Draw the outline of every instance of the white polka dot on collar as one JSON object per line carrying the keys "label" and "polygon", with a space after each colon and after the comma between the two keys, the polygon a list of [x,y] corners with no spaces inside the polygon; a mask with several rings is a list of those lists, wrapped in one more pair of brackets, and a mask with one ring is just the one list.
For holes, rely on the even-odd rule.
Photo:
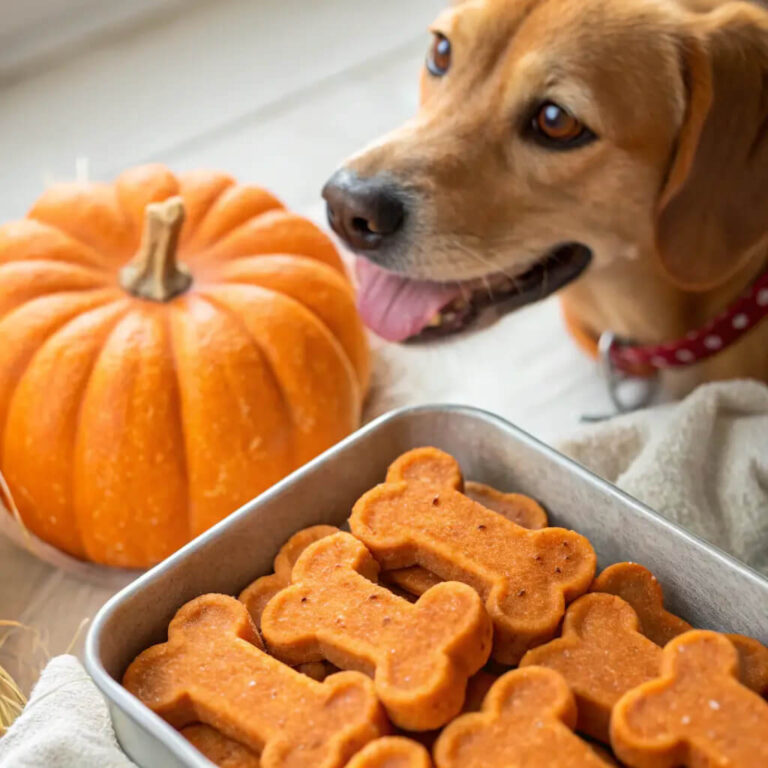
{"label": "white polka dot on collar", "polygon": [[710,335],[705,338],[704,342],[705,348],[712,350],[716,350],[721,348],[723,344],[722,337],[715,335]]}
{"label": "white polka dot on collar", "polygon": [[733,317],[732,324],[733,328],[738,330],[742,330],[746,328],[749,324],[749,319],[747,315],[743,313],[740,313]]}

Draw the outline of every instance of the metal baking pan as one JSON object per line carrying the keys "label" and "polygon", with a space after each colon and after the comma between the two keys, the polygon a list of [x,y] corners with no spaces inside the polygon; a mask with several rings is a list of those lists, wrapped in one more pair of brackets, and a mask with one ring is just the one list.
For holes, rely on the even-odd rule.
{"label": "metal baking pan", "polygon": [[117,736],[126,753],[143,768],[212,765],[167,724],[120,686],[121,676],[132,659],[147,646],[165,640],[168,624],[179,607],[203,592],[235,594],[257,577],[271,571],[271,561],[282,543],[298,529],[318,523],[343,524],[357,498],[384,478],[386,467],[398,455],[414,447],[433,444],[457,457],[467,478],[536,497],[547,508],[552,524],[574,529],[588,537],[597,551],[600,567],[619,561],[638,561],[652,570],[663,583],[669,608],[700,627],[750,635],[768,644],[768,581],[734,559],[697,538],[497,416],[467,407],[433,406],[398,411],[379,418],[257,498],[117,594],[98,614],[87,637],[85,664],[107,699]]}

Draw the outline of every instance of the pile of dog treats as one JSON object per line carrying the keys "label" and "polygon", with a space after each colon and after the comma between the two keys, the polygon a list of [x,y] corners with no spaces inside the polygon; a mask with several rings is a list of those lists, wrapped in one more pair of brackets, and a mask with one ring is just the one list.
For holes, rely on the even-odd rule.
{"label": "pile of dog treats", "polygon": [[559,768],[718,766],[757,768],[768,763],[768,650],[754,639],[699,630],[664,610],[661,588],[649,570],[630,562],[610,566],[595,579],[596,556],[588,540],[575,532],[547,526],[546,512],[533,500],[464,481],[456,460],[435,448],[421,448],[403,455],[390,466],[385,482],[366,493],[353,507],[348,532],[320,525],[294,534],[274,560],[274,574],[258,579],[239,596],[204,595],[183,606],[169,626],[168,641],[142,652],[124,674],[124,686],[177,729],[215,764],[232,768],[525,768],[536,766]]}

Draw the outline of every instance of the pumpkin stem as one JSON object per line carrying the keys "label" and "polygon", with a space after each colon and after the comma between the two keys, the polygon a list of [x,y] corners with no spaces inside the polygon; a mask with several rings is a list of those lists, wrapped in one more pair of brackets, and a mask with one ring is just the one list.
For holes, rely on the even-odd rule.
{"label": "pumpkin stem", "polygon": [[122,288],[137,297],[160,302],[164,302],[186,291],[192,283],[192,278],[186,266],[177,260],[177,246],[185,214],[182,198],[177,196],[164,201],[147,205],[145,212],[145,221],[141,244],[139,251],[132,261],[121,270],[119,280]]}

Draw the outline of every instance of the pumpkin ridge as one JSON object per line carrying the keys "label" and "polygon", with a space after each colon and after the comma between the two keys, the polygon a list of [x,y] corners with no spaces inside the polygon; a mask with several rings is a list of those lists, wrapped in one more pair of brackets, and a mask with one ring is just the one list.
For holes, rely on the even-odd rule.
{"label": "pumpkin ridge", "polygon": [[77,495],[75,465],[74,463],[81,430],[83,410],[94,371],[110,337],[119,323],[131,310],[130,302],[126,300],[123,312],[116,312],[110,322],[97,352],[93,357],[90,363],[90,367],[84,380],[80,394],[75,422],[75,427],[71,447],[72,464],[71,471],[71,484],[70,493],[71,509],[80,548],[85,552],[85,546],[81,532],[81,526],[76,504]]}
{"label": "pumpkin ridge", "polygon": [[[209,295],[208,291],[202,290],[195,293],[197,298],[225,315],[233,321],[250,341],[263,361],[266,369],[274,382],[286,415],[291,425],[295,426],[296,422],[292,407],[285,395],[281,382],[268,355],[264,351],[258,341],[249,330],[244,322],[233,309]],[[294,440],[291,436],[289,453],[292,465],[296,464]]]}
{"label": "pumpkin ridge", "polygon": [[[271,287],[262,285],[258,283],[239,280],[231,280],[224,278],[220,282],[229,286],[237,286],[247,288],[258,288],[274,296],[278,296],[285,300],[295,303],[311,315],[330,335],[339,345],[345,357],[349,362],[350,366],[354,369],[349,355],[334,332],[322,318],[311,308],[297,299],[281,291]],[[359,378],[355,370],[355,380],[359,382]]]}
{"label": "pumpkin ridge", "polygon": [[[177,374],[170,356],[166,313],[157,307],[133,304],[119,319],[104,339],[82,398],[82,407],[78,423],[81,428],[75,448],[74,475],[79,481],[75,486],[74,510],[83,531],[83,549],[90,560],[116,566],[148,566],[169,555],[190,538],[185,513],[188,507],[185,471],[179,472],[179,451],[173,451],[174,461],[166,462],[169,446],[177,447],[181,431],[178,408],[174,407],[159,410],[161,422],[152,419],[154,405],[140,395],[147,392],[147,381],[161,370],[169,391]],[[99,440],[98,431],[102,425],[101,414],[112,407],[120,416],[118,422],[109,425],[111,441]],[[175,490],[173,505],[158,507],[159,483],[164,476]],[[134,492],[141,499],[153,499],[153,514],[140,502],[115,501],[114,481],[121,483],[117,499],[131,498]],[[99,468],[116,473],[105,482],[112,492],[104,493],[104,485],[91,477]],[[159,540],[152,537],[153,527],[161,519],[166,535]],[[155,487],[141,491],[148,475],[155,480]],[[135,426],[154,424],[150,434]],[[159,466],[169,470],[173,475],[156,474]],[[121,521],[127,527],[122,535]]]}
{"label": "pumpkin ridge", "polygon": [[[249,185],[243,185],[236,182],[222,191],[215,202],[200,220],[193,236],[185,238],[185,242],[193,253],[204,253],[222,239],[222,232],[226,232],[225,237],[254,219],[275,211],[285,210],[284,204],[270,192],[266,189]],[[217,236],[204,231],[211,217],[216,215],[222,216],[227,223],[226,229],[222,230],[220,225],[213,228],[221,230]],[[235,209],[244,205],[252,210],[246,214],[246,218],[235,217],[239,223],[232,224],[232,210],[227,207],[228,203],[235,204]],[[252,209],[253,200],[247,201],[247,195],[263,196],[266,207]],[[222,197],[230,194],[234,196],[240,195],[246,198],[233,201],[226,201],[219,207]]]}
{"label": "pumpkin ridge", "polygon": [[105,270],[100,270],[93,266],[81,264],[77,262],[70,262],[52,259],[35,258],[33,259],[15,259],[4,261],[0,260],[0,274],[5,268],[20,267],[26,265],[35,265],[52,269],[69,268],[76,271],[89,273],[96,279],[102,280],[104,285],[109,284],[111,274]]}
{"label": "pumpkin ridge", "polygon": [[[218,240],[207,245],[203,250],[190,255],[190,265],[207,268],[212,264],[228,262],[238,258],[272,255],[276,252],[272,243],[276,238],[285,237],[291,240],[296,240],[296,230],[300,227],[305,229],[299,233],[302,240],[313,241],[312,246],[322,246],[327,252],[323,253],[316,248],[306,248],[306,244],[302,243],[299,249],[276,251],[288,255],[299,255],[327,265],[338,272],[345,274],[343,264],[335,246],[326,233],[317,225],[307,218],[284,208],[273,208],[250,218]],[[228,252],[228,248],[249,229],[265,236],[265,241],[260,248],[254,249],[252,245],[247,249],[235,254]],[[293,226],[289,234],[279,229],[289,224]]]}
{"label": "pumpkin ridge", "polygon": [[[184,245],[192,240],[200,228],[221,198],[226,192],[237,185],[236,180],[232,176],[228,177],[229,183],[225,184],[210,201],[207,208],[202,214],[198,216],[196,221],[192,222],[186,222],[187,230],[182,232],[182,236],[180,250],[183,249]],[[178,175],[180,187],[179,194],[184,198],[184,182],[192,175],[188,173]]]}
{"label": "pumpkin ridge", "polygon": [[[76,243],[97,253],[105,261],[121,263],[135,250],[135,243],[131,235],[131,223],[118,199],[114,186],[103,182],[89,181],[55,185],[47,189],[27,214],[27,218],[47,225],[64,234]],[[86,208],[87,224],[80,214],[83,200],[90,200]],[[102,225],[107,224],[108,233],[101,227],[94,227],[95,221]],[[66,218],[59,215],[62,209],[69,209]],[[93,243],[86,240],[87,236],[93,237]]]}
{"label": "pumpkin ridge", "polygon": [[[47,337],[45,342],[38,347],[27,363],[23,375],[18,377],[8,408],[3,431],[3,466],[6,467],[7,459],[5,452],[8,435],[8,430],[16,401],[19,396],[20,386],[28,375],[31,367],[39,356],[43,354],[55,338],[67,330],[72,325],[92,313],[104,310],[111,303],[107,302],[99,306],[78,314]],[[71,473],[68,473],[70,483],[68,487],[70,503],[68,511],[74,530],[68,530],[72,549],[68,549],[63,543],[53,543],[57,547],[78,557],[83,557],[84,551],[77,518],[74,507],[74,479]],[[86,389],[96,360],[100,352],[100,347],[90,362],[90,367],[84,379],[78,400],[77,412],[74,422],[72,447],[75,444],[79,428],[79,414],[82,408],[82,395]],[[113,316],[104,322],[105,333],[108,335],[122,316],[126,313],[129,307],[128,301],[114,303]],[[40,514],[36,515],[33,522],[26,518],[23,509],[24,505],[18,502],[18,495],[17,500],[24,521],[36,535],[40,534],[35,530],[40,520]],[[60,532],[41,537],[50,542],[61,539]],[[6,469],[6,479],[10,481]]]}
{"label": "pumpkin ridge", "polygon": [[[181,449],[183,482],[182,484],[185,490],[185,506],[189,509],[191,492],[190,487],[190,477],[188,449],[187,442],[185,438],[183,404],[180,376],[179,357],[175,345],[173,331],[171,325],[171,315],[167,312],[162,312],[162,325],[167,349],[173,363],[173,384],[178,405],[176,417],[178,432],[181,436]],[[187,514],[187,541],[193,538],[192,516]]]}
{"label": "pumpkin ridge", "polygon": [[[57,253],[61,252],[63,245],[77,250],[77,255],[87,258],[87,264],[81,259],[62,258],[58,259],[49,258],[45,260],[59,264],[71,264],[90,268],[100,273],[110,274],[114,268],[104,264],[105,257],[91,246],[74,238],[67,233],[42,220],[34,219],[21,219],[0,226],[0,241],[15,229],[26,228],[27,232],[9,241],[4,242],[0,249],[0,264],[23,262],[29,260],[23,256],[9,259],[4,253],[7,249],[12,250],[21,246],[34,244],[36,238],[49,237],[56,239]],[[45,252],[50,253],[50,244]]]}
{"label": "pumpkin ridge", "polygon": [[[346,352],[337,338],[316,315],[299,301],[285,294],[277,292],[268,292],[264,287],[248,284],[223,284],[218,287],[224,289],[234,287],[242,288],[255,293],[267,293],[278,298],[286,306],[290,306],[296,310],[298,315],[314,323],[319,331],[335,354],[337,359],[345,369],[352,389],[356,395],[357,417],[359,421],[362,408],[363,393],[357,374]],[[216,298],[210,294],[216,291],[217,287],[212,287],[205,290],[205,299],[218,305],[225,304],[225,300]],[[295,411],[291,408],[294,424],[300,429],[300,424],[295,415]],[[268,354],[262,351],[260,344],[260,350],[268,360]],[[234,311],[231,307],[227,306],[228,311]],[[303,464],[307,459],[302,460]]]}
{"label": "pumpkin ridge", "polygon": [[[348,296],[350,316],[357,317],[354,290],[346,274],[341,273],[326,263],[307,256],[282,253],[275,253],[258,256],[244,256],[228,260],[211,268],[205,274],[211,278],[212,282],[229,285],[256,286],[288,298],[294,298],[317,317],[342,345],[356,372],[363,393],[368,391],[370,375],[369,348],[364,331],[351,326],[345,317],[336,317],[338,327],[331,327],[319,313],[323,307],[324,301],[314,303],[315,307],[308,305],[298,292],[294,294],[267,284],[277,272],[291,276],[289,283],[295,278],[322,283],[326,290],[343,292]],[[330,313],[331,317],[335,316],[335,311]],[[334,303],[339,302],[336,296]],[[243,273],[237,274],[240,269]]]}
{"label": "pumpkin ridge", "polygon": [[[0,283],[5,280],[13,281],[15,277],[18,281],[13,288],[8,304],[4,309],[0,303],[0,320],[11,311],[31,300],[49,295],[73,292],[85,292],[104,289],[110,286],[107,276],[78,265],[46,260],[30,260],[0,263]],[[59,287],[41,284],[33,278],[40,276],[34,274],[24,275],[25,271],[31,273],[43,269],[54,275],[64,284]],[[78,285],[74,284],[78,278],[84,280],[89,279],[94,281],[91,285]],[[74,280],[66,285],[67,271]]]}
{"label": "pumpkin ridge", "polygon": [[[7,425],[7,414],[10,408],[17,388],[35,357],[55,334],[64,329],[84,313],[76,310],[73,315],[64,320],[47,334],[30,354],[22,362],[22,366],[11,389],[8,393],[7,401],[8,405],[5,414],[0,413],[0,454],[0,468],[2,467],[3,453],[5,442],[5,432]],[[90,311],[94,309],[98,309],[115,300],[116,294],[111,291],[105,291],[104,301],[84,311]],[[19,311],[32,302],[27,302],[16,307],[0,318],[0,322],[9,317],[15,312]],[[53,296],[49,294],[30,300],[41,302]],[[77,292],[86,294],[92,291]],[[56,298],[63,294],[55,294]]]}

